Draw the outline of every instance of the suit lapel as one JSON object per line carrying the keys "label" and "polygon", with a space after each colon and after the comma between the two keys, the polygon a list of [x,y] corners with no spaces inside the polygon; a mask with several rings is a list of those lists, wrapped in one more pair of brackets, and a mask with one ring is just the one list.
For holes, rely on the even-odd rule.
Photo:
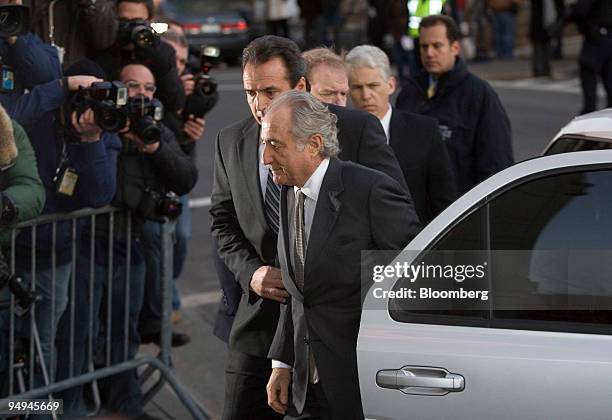
{"label": "suit lapel", "polygon": [[264,229],[268,229],[268,225],[265,218],[263,200],[259,177],[259,158],[258,154],[259,136],[259,126],[254,119],[243,129],[243,135],[241,142],[237,143],[237,147],[236,154],[243,172],[245,184],[253,206],[257,221],[261,224]]}
{"label": "suit lapel", "polygon": [[307,247],[307,252],[305,262],[305,285],[309,274],[317,264],[319,257],[329,235],[333,228],[340,212],[341,204],[339,197],[343,190],[341,178],[342,169],[340,161],[332,157],[320,190],[314,215]]}

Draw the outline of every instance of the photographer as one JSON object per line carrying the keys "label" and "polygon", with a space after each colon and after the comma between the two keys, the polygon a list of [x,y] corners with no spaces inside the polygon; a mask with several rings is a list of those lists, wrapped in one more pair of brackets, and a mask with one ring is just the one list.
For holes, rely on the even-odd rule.
{"label": "photographer", "polygon": [[[147,265],[145,297],[140,319],[140,330],[143,343],[154,342],[159,342],[159,335],[162,307],[159,263],[161,259],[161,232],[158,224],[149,221],[145,226],[143,232],[143,242],[145,249],[145,258]],[[175,114],[165,113],[164,121],[175,134],[183,151],[195,159],[195,149],[196,141],[202,137],[205,124],[204,119],[189,114],[184,122],[181,110]],[[182,211],[176,222],[176,240],[174,248],[174,259],[173,276],[176,280],[181,274],[187,254],[188,241],[191,237],[191,214],[188,195],[182,195],[180,199],[182,206]],[[176,64],[188,98],[193,94],[194,84],[193,75],[187,71],[188,47],[183,35],[172,32],[167,32],[161,37],[176,50]],[[173,286],[173,319],[179,319],[180,299],[177,288]],[[186,334],[173,333],[172,342],[175,347],[188,343],[189,338]]]}
{"label": "photographer", "polygon": [[154,15],[154,8],[151,0],[117,0],[117,15],[119,19],[119,26],[116,42],[111,48],[91,56],[108,74],[115,78],[121,68],[129,64],[143,64],[153,73],[157,86],[156,96],[163,104],[166,112],[173,112],[183,107],[185,98],[183,88],[176,69],[174,51],[171,46],[161,40],[158,35],[153,32],[150,26],[150,20]]}
{"label": "photographer", "polygon": [[[117,192],[112,204],[132,211],[131,243],[127,244],[124,230],[118,230],[114,237],[112,267],[108,266],[108,228],[99,226],[105,224],[103,217],[96,225],[96,258],[94,272],[95,291],[93,313],[99,315],[102,302],[112,298],[113,304],[111,318],[111,363],[115,364],[124,361],[124,343],[127,335],[127,359],[134,359],[140,343],[137,327],[143,299],[145,269],[141,231],[145,220],[160,220],[164,217],[173,216],[180,210],[169,193],[186,194],[197,182],[197,169],[189,157],[182,152],[173,134],[162,124],[150,118],[152,107],[156,107],[153,97],[156,88],[154,76],[146,66],[132,63],[121,70],[120,79],[128,88],[129,98],[127,108],[130,114],[129,131],[121,134],[123,144],[117,167]],[[142,405],[142,395],[135,370],[116,375],[99,383],[104,406],[112,412],[132,418],[143,416]],[[88,301],[88,285],[90,281],[90,255],[82,254],[79,258],[77,270],[79,281],[76,288],[76,300]],[[75,341],[75,352],[86,352],[87,334],[81,334]],[[64,401],[82,401],[82,394],[74,395],[74,389],[61,394]],[[126,296],[126,271],[129,266],[129,313],[125,314]],[[126,227],[127,221],[121,212],[114,217],[117,226]],[[108,288],[108,275],[112,276],[112,296],[103,296]],[[82,238],[83,244],[89,244],[90,231],[86,230]],[[137,104],[142,104],[142,114],[133,111]],[[108,321],[103,313],[100,320],[102,328]],[[84,411],[76,412],[66,411],[73,416],[83,415]],[[130,325],[126,331],[123,326],[127,316]],[[77,321],[85,323],[88,317],[84,316]],[[85,370],[86,366],[77,364],[77,369]],[[86,331],[85,324],[76,329]],[[128,246],[130,250],[130,261],[127,254]],[[75,355],[75,359],[85,356]]]}
{"label": "photographer", "polygon": [[[96,76],[69,76],[57,82],[62,93],[57,96],[56,109],[40,116],[36,124],[43,131],[31,139],[38,163],[38,170],[46,192],[46,201],[42,214],[48,214],[73,211],[85,207],[100,207],[110,203],[115,193],[116,181],[116,164],[121,145],[117,135],[105,132],[95,123],[94,113],[90,108],[78,113],[68,107],[61,109],[62,102],[70,97],[72,91],[89,86],[94,82],[102,81],[104,73],[92,63],[77,64],[68,69],[67,74],[80,73],[90,73]],[[55,341],[53,331],[57,331],[60,319],[68,303],[68,291],[72,269],[71,256],[72,242],[77,239],[72,237],[72,224],[69,220],[54,224],[46,224],[36,227],[36,242],[32,243],[31,229],[24,229],[16,239],[16,270],[28,283],[35,282],[37,291],[43,299],[36,303],[36,322],[47,369],[52,374],[55,370],[50,354]],[[36,257],[35,277],[32,276],[32,254],[35,250]],[[93,70],[88,69],[87,64],[95,66]],[[60,355],[58,363],[63,362]]]}
{"label": "photographer", "polygon": [[28,0],[31,11],[31,28],[41,39],[57,48],[64,69],[84,58],[91,52],[107,49],[115,43],[118,24],[118,19],[116,13],[115,0]]}
{"label": "photographer", "polygon": [[[10,115],[22,125],[26,126],[34,122],[42,114],[39,106],[45,95],[38,86],[59,79],[61,75],[61,69],[56,49],[49,45],[42,42],[38,36],[27,31],[27,13],[14,18],[21,23],[16,25],[17,29],[9,31],[18,35],[0,37],[0,64],[1,68],[0,79],[0,101]],[[13,7],[22,5],[22,0],[0,0],[0,10],[4,9],[8,14]],[[0,29],[14,29],[15,25],[0,25]],[[29,95],[23,95],[26,89],[33,93]]]}

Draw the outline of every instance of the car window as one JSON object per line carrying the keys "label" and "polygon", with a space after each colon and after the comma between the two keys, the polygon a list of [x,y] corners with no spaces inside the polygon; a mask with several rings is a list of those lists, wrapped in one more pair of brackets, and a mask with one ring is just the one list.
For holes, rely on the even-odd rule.
{"label": "car window", "polygon": [[607,141],[599,138],[590,137],[579,135],[564,135],[558,139],[545,150],[544,155],[551,155],[563,153],[593,150],[612,149],[612,141],[608,140]]}
{"label": "car window", "polygon": [[[486,281],[491,281],[491,299],[477,307],[463,299],[457,299],[444,308],[432,310],[413,306],[406,308],[390,302],[391,316],[400,321],[469,324],[505,328],[528,328],[564,331],[609,332],[612,321],[612,239],[612,171],[591,171],[551,175],[524,183],[497,196],[467,217],[452,229],[427,252],[422,253],[417,262],[435,262],[442,259],[458,265],[467,259],[473,261],[483,257],[488,265]],[[394,288],[407,287],[405,280],[399,280]],[[475,258],[477,249],[484,250]],[[456,283],[455,288],[465,286]]]}

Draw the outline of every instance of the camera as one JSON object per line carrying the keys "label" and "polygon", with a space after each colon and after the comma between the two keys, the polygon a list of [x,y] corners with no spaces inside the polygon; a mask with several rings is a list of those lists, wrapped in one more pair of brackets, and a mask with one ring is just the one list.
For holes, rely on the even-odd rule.
{"label": "camera", "polygon": [[182,204],[178,196],[173,191],[162,192],[148,188],[146,188],[144,197],[138,208],[145,218],[153,218],[166,217],[172,220],[176,219],[182,213]]}
{"label": "camera", "polygon": [[7,4],[0,6],[0,36],[2,38],[21,35],[28,32],[30,17],[30,11],[27,6],[19,5]]}
{"label": "camera", "polygon": [[127,119],[121,107],[127,104],[128,94],[127,88],[123,83],[118,81],[109,82],[93,82],[90,87],[84,88],[80,88],[71,98],[68,104],[68,111],[66,114],[67,126],[71,126],[71,113],[76,110],[77,118],[89,108],[93,110],[96,124],[103,130],[109,132],[117,132],[126,126]]}
{"label": "camera", "polygon": [[183,117],[185,121],[189,118],[189,115],[193,115],[197,118],[201,118],[215,106],[219,97],[217,89],[218,83],[209,73],[215,60],[219,58],[220,54],[219,48],[210,46],[202,46],[200,56],[200,63],[199,72],[194,75],[194,93],[187,98],[185,104],[183,112]]}
{"label": "camera", "polygon": [[142,48],[147,47],[155,47],[160,42],[158,36],[153,28],[144,20],[140,19],[134,20],[120,20],[118,29],[117,40],[121,45],[126,45],[132,43],[138,47]]}
{"label": "camera", "polygon": [[123,109],[124,115],[130,120],[130,131],[134,132],[146,144],[152,144],[160,141],[161,132],[158,123],[163,117],[163,107],[160,101],[156,99],[150,99],[145,96],[140,95],[128,98],[127,104]]}

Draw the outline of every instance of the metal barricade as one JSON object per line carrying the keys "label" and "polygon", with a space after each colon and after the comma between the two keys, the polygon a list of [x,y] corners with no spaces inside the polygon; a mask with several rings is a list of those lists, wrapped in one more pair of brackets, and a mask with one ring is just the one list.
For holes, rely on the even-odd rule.
{"label": "metal barricade", "polygon": [[[13,275],[6,286],[0,289],[0,334],[9,340],[0,346],[0,412],[6,411],[10,402],[34,398],[54,399],[59,394],[75,391],[74,397],[63,403],[85,404],[88,415],[98,414],[102,404],[98,387],[98,381],[143,367],[139,383],[144,385],[156,370],[160,373],[159,379],[143,394],[142,403],[146,405],[167,382],[194,419],[209,419],[208,415],[179,383],[171,370],[171,313],[174,222],[166,220],[161,225],[161,269],[162,322],[160,336],[160,351],[157,358],[148,356],[134,357],[138,346],[137,317],[143,296],[144,268],[143,255],[133,255],[140,249],[133,233],[134,221],[129,212],[108,206],[100,209],[83,209],[71,213],[46,215],[11,227],[11,251],[7,256]],[[58,237],[65,246],[68,231],[69,247],[64,246],[58,251]],[[85,384],[88,401],[83,399]]]}

